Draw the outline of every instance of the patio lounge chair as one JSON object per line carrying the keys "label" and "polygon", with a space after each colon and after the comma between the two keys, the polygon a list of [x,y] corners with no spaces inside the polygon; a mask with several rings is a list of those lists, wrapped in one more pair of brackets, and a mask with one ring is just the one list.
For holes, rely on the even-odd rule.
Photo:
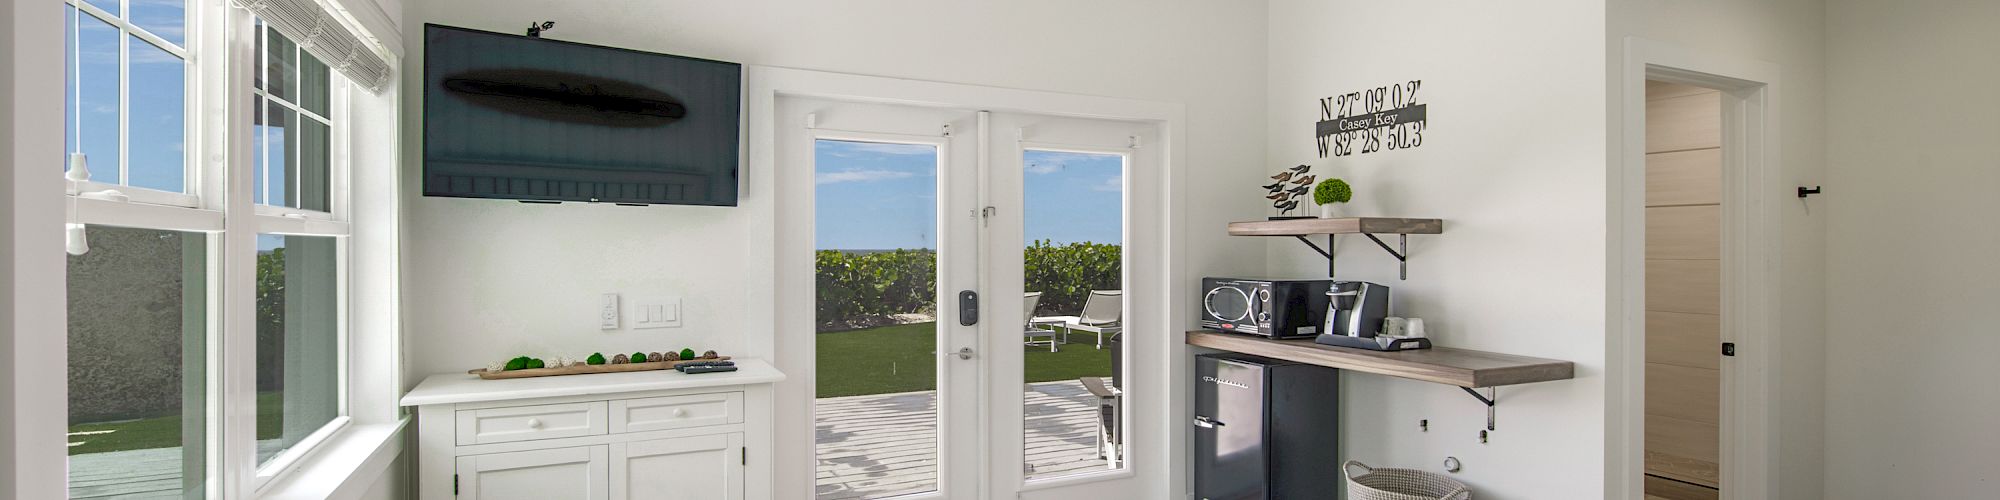
{"label": "patio lounge chair", "polygon": [[[1053,330],[1038,327],[1034,322],[1030,321],[1024,325],[1024,344],[1028,346],[1037,346],[1045,343],[1051,352],[1056,352],[1058,348],[1057,336],[1060,332]],[[1024,318],[1032,318],[1043,292],[1025,292],[1024,297]],[[1044,336],[1047,340],[1035,340]]]}
{"label": "patio lounge chair", "polygon": [[1102,377],[1079,377],[1079,381],[1088,392],[1097,399],[1098,437],[1098,457],[1107,461],[1111,467],[1117,467],[1122,459],[1122,433],[1118,426],[1122,416],[1122,390]]}
{"label": "patio lounge chair", "polygon": [[1077,331],[1088,332],[1096,336],[1096,348],[1102,349],[1107,337],[1116,335],[1121,331],[1122,309],[1122,290],[1092,290],[1086,300],[1082,313],[1077,316],[1064,316],[1034,317],[1030,321],[1031,325],[1051,325],[1062,329],[1064,343],[1068,342],[1068,334]]}

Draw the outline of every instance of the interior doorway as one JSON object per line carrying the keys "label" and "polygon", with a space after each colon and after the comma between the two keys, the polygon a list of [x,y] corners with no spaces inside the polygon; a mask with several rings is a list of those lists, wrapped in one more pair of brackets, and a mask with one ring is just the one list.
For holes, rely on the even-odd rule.
{"label": "interior doorway", "polygon": [[1711,500],[1719,498],[1722,485],[1721,463],[1723,342],[1722,255],[1723,174],[1722,93],[1715,89],[1649,79],[1646,83],[1645,160],[1645,332],[1644,490],[1647,500]]}

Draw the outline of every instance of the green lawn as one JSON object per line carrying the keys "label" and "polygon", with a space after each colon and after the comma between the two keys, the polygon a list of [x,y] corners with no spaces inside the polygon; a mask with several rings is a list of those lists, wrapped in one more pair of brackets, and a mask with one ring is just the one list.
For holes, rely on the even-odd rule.
{"label": "green lawn", "polygon": [[[81,442],[85,444],[68,447],[69,455],[145,449],[177,447],[182,445],[181,415],[175,415],[105,423],[87,423],[70,426],[69,433],[111,431],[101,434],[69,436],[69,442]],[[277,439],[282,434],[282,392],[259,393],[257,403],[258,423],[257,440]]]}
{"label": "green lawn", "polygon": [[[848,331],[816,334],[817,398],[932,390],[936,389],[935,323],[917,323]],[[1059,352],[1051,353],[1044,347],[1022,347],[1026,352],[1026,382],[1042,382],[1074,379],[1085,376],[1109,376],[1111,372],[1111,349],[1094,349],[1094,337],[1088,334],[1071,335],[1072,344],[1062,345]]]}

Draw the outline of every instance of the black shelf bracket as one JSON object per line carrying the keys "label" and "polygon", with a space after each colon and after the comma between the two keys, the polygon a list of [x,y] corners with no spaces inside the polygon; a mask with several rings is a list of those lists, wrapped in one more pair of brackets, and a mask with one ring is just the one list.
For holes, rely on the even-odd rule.
{"label": "black shelf bracket", "polygon": [[1482,403],[1487,407],[1487,431],[1495,430],[1495,409],[1497,402],[1497,388],[1491,387],[1487,388],[1488,394],[1482,395],[1473,388],[1463,387],[1459,387],[1464,391]]}
{"label": "black shelf bracket", "polygon": [[[1407,280],[1408,253],[1407,248],[1407,234],[1398,234],[1399,244],[1397,248],[1393,248],[1388,245],[1374,233],[1362,233],[1384,250],[1399,261],[1399,279]],[[1323,248],[1304,235],[1294,235],[1294,237],[1308,246],[1328,260],[1328,276],[1333,278],[1335,269],[1335,257],[1333,252],[1335,247],[1335,235],[1327,234],[1327,245]]]}

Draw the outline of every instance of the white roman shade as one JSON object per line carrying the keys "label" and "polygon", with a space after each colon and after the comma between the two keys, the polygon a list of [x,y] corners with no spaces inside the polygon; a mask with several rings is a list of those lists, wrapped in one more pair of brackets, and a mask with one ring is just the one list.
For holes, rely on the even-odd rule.
{"label": "white roman shade", "polygon": [[239,5],[259,17],[269,26],[296,41],[302,49],[323,61],[331,68],[343,74],[355,84],[376,94],[390,81],[392,68],[386,60],[368,46],[358,34],[351,31],[315,0],[238,0]]}

